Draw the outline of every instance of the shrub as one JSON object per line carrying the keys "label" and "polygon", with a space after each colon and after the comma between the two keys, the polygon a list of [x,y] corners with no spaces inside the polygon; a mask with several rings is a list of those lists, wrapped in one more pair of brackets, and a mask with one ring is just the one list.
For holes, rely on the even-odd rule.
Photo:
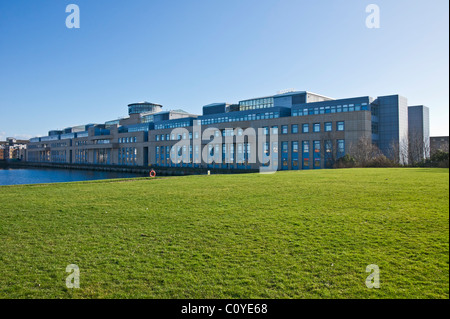
{"label": "shrub", "polygon": [[355,158],[347,154],[347,155],[344,156],[338,159],[334,165],[334,168],[351,168],[356,167],[356,162]]}
{"label": "shrub", "polygon": [[379,155],[367,163],[366,167],[380,168],[393,167],[397,166],[394,162],[383,155]]}
{"label": "shrub", "polygon": [[449,168],[449,153],[444,151],[438,150],[431,157],[431,158],[425,160],[417,164],[416,166],[421,167],[434,167],[445,168]]}

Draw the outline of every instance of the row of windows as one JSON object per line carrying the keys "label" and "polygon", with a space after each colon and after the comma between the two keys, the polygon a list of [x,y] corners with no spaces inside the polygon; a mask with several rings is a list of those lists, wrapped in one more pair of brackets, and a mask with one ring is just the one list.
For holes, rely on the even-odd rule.
{"label": "row of windows", "polygon": [[147,116],[142,116],[141,118],[141,122],[144,123],[150,123],[154,122],[154,116],[152,115],[145,115]]}
{"label": "row of windows", "polygon": [[97,150],[94,150],[94,163],[97,164],[110,164],[111,154],[111,150],[107,149],[101,149]]}
{"label": "row of windows", "polygon": [[147,125],[138,125],[136,126],[132,126],[127,128],[128,133],[141,132],[148,132],[149,130],[149,126]]}
{"label": "row of windows", "polygon": [[[175,136],[175,134],[159,134],[155,136],[156,141],[175,140],[187,139],[188,137],[186,133],[182,133],[184,134]],[[234,136],[236,132],[232,129],[226,129],[222,130],[217,130],[213,133],[215,137],[226,136]],[[333,132],[333,122],[325,122],[323,125],[325,132]],[[345,131],[345,121],[340,121],[336,123],[336,131]],[[299,125],[293,124],[291,127],[291,134],[299,134]],[[302,133],[310,133],[310,124],[302,124]],[[321,132],[321,123],[313,123],[313,132]],[[281,134],[288,134],[289,130],[288,131],[289,125],[281,125]],[[279,134],[278,126],[272,126],[272,134],[276,135]],[[268,136],[269,133],[269,127],[263,127],[263,133]],[[242,136],[244,131],[241,128],[237,129],[237,136]],[[195,132],[194,137],[195,139],[199,138],[198,133],[199,132]],[[192,139],[192,134],[190,131],[189,135],[189,139]]]}
{"label": "row of windows", "polygon": [[94,144],[110,144],[110,140],[105,139],[103,140],[94,140]]}
{"label": "row of windows", "polygon": [[88,155],[88,150],[76,150],[75,153],[75,163],[87,163],[89,162]]}
{"label": "row of windows", "polygon": [[305,116],[310,115],[329,114],[334,113],[351,112],[355,111],[368,110],[368,103],[363,103],[361,104],[355,104],[332,106],[316,107],[296,109],[292,109],[292,116]]}
{"label": "row of windows", "polygon": [[265,108],[270,108],[274,106],[274,101],[273,97],[268,97],[270,98],[263,98],[250,100],[246,101],[242,101],[239,103],[241,111],[250,110],[260,109]]}
{"label": "row of windows", "polygon": [[198,121],[198,124],[205,125],[232,122],[247,121],[251,121],[268,119],[279,118],[280,116],[280,112],[268,112],[266,113],[250,114],[232,117],[231,116],[227,116],[218,118],[204,119]]}
{"label": "row of windows", "polygon": [[62,163],[66,162],[66,151],[51,151],[50,158],[51,162],[58,163]]}
{"label": "row of windows", "polygon": [[[291,169],[295,170],[300,168],[300,162],[302,169],[321,169],[323,163],[325,168],[331,168],[335,160],[345,155],[345,140],[336,140],[336,154],[333,153],[333,140],[328,140],[322,141],[317,140],[312,141],[313,155],[310,154],[310,145],[311,141],[301,141],[301,151],[299,150],[300,141],[291,141]],[[222,144],[222,155],[220,152],[220,144],[214,145],[208,145],[208,166],[216,166],[226,168],[249,168],[251,155],[251,145],[247,143],[241,143],[237,144]],[[192,146],[189,147],[189,153],[186,153],[187,147],[185,146],[176,148],[164,147],[156,147],[156,164],[164,166],[184,166],[199,165],[192,163],[200,160],[200,150],[197,145],[192,154]],[[270,143],[264,143],[264,152],[267,156],[271,156],[270,160],[273,164],[278,165],[278,143],[274,142],[270,148]],[[288,163],[289,157],[289,142],[281,142],[281,164],[278,168],[282,170],[289,169]],[[183,161],[178,164],[172,163],[171,156],[173,157],[178,154],[178,160]],[[312,157],[312,167],[310,167],[310,157]],[[324,157],[321,157],[323,144]],[[216,156],[221,154],[221,158]],[[232,164],[237,164],[236,167]]]}
{"label": "row of windows", "polygon": [[[161,134],[155,135],[155,140],[158,141],[168,141],[172,140],[174,141],[183,139],[184,140],[193,138],[193,136],[192,132],[187,133],[179,134],[176,135],[172,133],[171,135],[169,134]],[[198,138],[198,132],[195,132],[195,138]]]}
{"label": "row of windows", "polygon": [[51,146],[53,148],[66,147],[67,145],[67,143],[65,142],[63,143],[52,143]]}
{"label": "row of windows", "polygon": [[129,143],[136,143],[137,141],[137,137],[123,137],[118,139],[118,143],[122,144]]}
{"label": "row of windows", "polygon": [[[333,132],[333,122],[324,122],[323,125],[323,130],[326,132]],[[313,123],[312,126],[312,132],[316,133],[321,132],[322,128],[322,123]],[[345,131],[345,121],[340,121],[336,123],[336,131]],[[302,133],[310,133],[310,124],[306,123],[302,125]],[[299,127],[296,123],[291,126],[291,134],[295,134],[299,133]],[[281,125],[281,134],[288,134],[289,130],[287,125]],[[279,134],[278,130],[278,126],[272,126],[272,134]],[[269,127],[263,127],[263,131],[265,135],[269,135]]]}
{"label": "row of windows", "polygon": [[129,147],[125,148],[120,148],[119,151],[119,155],[118,162],[119,160],[119,165],[137,165],[137,148],[132,147]]}
{"label": "row of windows", "polygon": [[155,128],[156,130],[163,129],[171,129],[176,128],[187,127],[192,125],[190,121],[186,121],[182,122],[173,123],[159,124],[155,124]]}
{"label": "row of windows", "polygon": [[[236,144],[224,144],[208,145],[208,154],[212,156],[220,152],[220,145],[222,145],[222,152],[224,155],[228,151],[233,154],[237,149],[237,153],[242,153],[251,154],[251,143],[238,143]],[[176,150],[175,147],[167,146],[155,147],[156,156],[172,153],[180,155],[188,150],[185,144],[184,146],[178,146]],[[341,139],[336,140],[337,152],[338,157],[343,156],[345,152],[345,140]],[[333,149],[333,140],[324,140],[324,149],[325,153],[332,153]],[[322,141],[318,140],[313,140],[314,153],[320,153]],[[302,141],[302,153],[310,153],[310,141]],[[294,154],[299,152],[299,141],[291,141],[292,146],[291,150]],[[288,148],[289,142],[281,142],[281,149],[282,153],[288,153]],[[265,142],[263,145],[264,153],[270,153],[269,142]],[[273,142],[272,149],[273,153],[278,153],[278,142]],[[194,154],[200,154],[200,149],[199,145],[195,145]],[[189,145],[189,151],[192,155],[193,148],[192,145]]]}

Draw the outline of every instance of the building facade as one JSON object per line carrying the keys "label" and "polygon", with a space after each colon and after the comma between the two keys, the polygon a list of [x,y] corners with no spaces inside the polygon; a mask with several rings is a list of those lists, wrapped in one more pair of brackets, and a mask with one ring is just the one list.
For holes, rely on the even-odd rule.
{"label": "building facade", "polygon": [[26,158],[27,144],[30,142],[26,140],[18,140],[14,138],[6,138],[8,139],[4,142],[0,142],[0,160],[25,160]]}
{"label": "building facade", "polygon": [[[270,164],[281,170],[294,170],[331,168],[336,160],[348,153],[350,148],[363,138],[371,140],[388,156],[406,164],[408,160],[409,135],[410,129],[415,128],[417,121],[408,121],[409,110],[406,98],[396,95],[374,98],[367,96],[342,99],[335,99],[305,91],[294,91],[281,94],[245,100],[235,104],[225,103],[215,103],[204,106],[202,115],[191,114],[181,110],[163,111],[161,105],[147,102],[133,103],[128,106],[129,117],[98,124],[91,124],[52,131],[46,136],[31,139],[26,158],[31,162],[50,162],[57,163],[167,167],[191,167],[233,169],[257,169]],[[428,117],[423,117],[422,126],[428,126]]]}
{"label": "building facade", "polygon": [[412,106],[408,108],[409,141],[409,161],[412,163],[417,163],[422,161],[425,159],[430,157],[430,138],[429,115],[429,108],[422,105],[417,106]]}
{"label": "building facade", "polygon": [[431,154],[433,154],[440,150],[445,152],[449,152],[449,136],[439,136],[435,137],[431,137],[430,140],[431,150]]}

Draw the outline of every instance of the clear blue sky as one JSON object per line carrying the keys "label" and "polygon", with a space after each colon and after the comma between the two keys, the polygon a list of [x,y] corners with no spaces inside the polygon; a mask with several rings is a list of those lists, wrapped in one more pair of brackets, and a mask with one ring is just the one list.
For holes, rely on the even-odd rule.
{"label": "clear blue sky", "polygon": [[[162,104],[167,109],[182,109],[199,114],[203,105],[215,102],[236,102],[242,99],[275,94],[279,90],[290,88],[310,91],[337,98],[399,94],[407,97],[410,105],[423,104],[431,108],[431,135],[448,135],[449,86],[449,0],[420,1],[416,0],[332,0],[324,1],[278,0],[183,0],[162,1],[142,0],[117,1],[91,0],[47,1],[1,0],[0,5],[0,141],[7,136],[26,137],[45,135],[48,130],[89,123],[100,123],[127,115],[126,104],[144,100]],[[376,3],[381,8],[381,29],[366,29],[366,5]],[[79,5],[81,13],[81,29],[67,29],[65,7],[71,3]]]}

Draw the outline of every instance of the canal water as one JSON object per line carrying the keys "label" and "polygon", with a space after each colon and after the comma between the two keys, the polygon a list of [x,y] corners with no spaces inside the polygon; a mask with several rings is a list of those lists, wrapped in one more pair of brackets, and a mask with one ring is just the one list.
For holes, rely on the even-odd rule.
{"label": "canal water", "polygon": [[74,182],[77,181],[102,180],[108,179],[142,177],[148,175],[139,174],[116,172],[91,171],[83,170],[50,169],[42,169],[40,168],[36,169],[32,168],[18,169],[0,169],[0,186],[9,185],[35,184],[44,183]]}

